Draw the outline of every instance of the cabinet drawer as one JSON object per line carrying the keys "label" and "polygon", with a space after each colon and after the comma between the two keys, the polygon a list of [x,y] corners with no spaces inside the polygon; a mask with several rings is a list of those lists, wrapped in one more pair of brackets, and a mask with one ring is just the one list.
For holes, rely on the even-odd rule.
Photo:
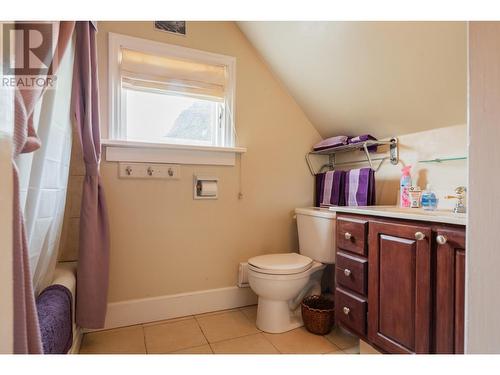
{"label": "cabinet drawer", "polygon": [[344,252],[338,251],[336,257],[336,281],[339,285],[350,289],[361,294],[366,295],[367,277],[367,273],[368,263],[367,259],[352,255]]}
{"label": "cabinet drawer", "polygon": [[337,287],[335,295],[335,317],[337,322],[355,332],[364,336],[366,333],[366,324],[367,300],[350,293],[342,288]]}
{"label": "cabinet drawer", "polygon": [[342,249],[362,255],[366,255],[367,234],[368,224],[367,220],[353,219],[355,218],[337,217],[337,246]]}

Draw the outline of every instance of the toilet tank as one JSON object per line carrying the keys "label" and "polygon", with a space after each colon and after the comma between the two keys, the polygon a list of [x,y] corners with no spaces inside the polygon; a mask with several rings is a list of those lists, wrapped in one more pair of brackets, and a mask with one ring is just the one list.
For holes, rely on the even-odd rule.
{"label": "toilet tank", "polygon": [[336,213],[325,208],[318,208],[313,207],[309,208],[299,208],[295,209],[297,222],[299,245],[299,250],[300,254],[304,255],[316,261],[323,263],[331,264],[335,263],[335,257],[336,247],[335,243]]}

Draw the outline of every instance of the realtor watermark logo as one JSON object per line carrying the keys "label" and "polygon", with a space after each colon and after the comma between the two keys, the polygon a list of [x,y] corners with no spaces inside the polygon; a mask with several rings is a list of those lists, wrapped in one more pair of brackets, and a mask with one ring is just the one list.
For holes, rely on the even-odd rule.
{"label": "realtor watermark logo", "polygon": [[53,24],[44,22],[26,22],[24,23],[6,23],[2,24],[2,36],[1,40],[2,44],[2,68],[0,74],[1,87],[5,88],[34,89],[54,87],[57,77],[52,73],[57,63],[54,53],[54,47]]}

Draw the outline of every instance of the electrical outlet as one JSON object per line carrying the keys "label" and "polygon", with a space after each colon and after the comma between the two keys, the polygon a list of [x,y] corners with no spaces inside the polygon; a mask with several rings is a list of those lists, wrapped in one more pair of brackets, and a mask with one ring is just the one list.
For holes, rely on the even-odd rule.
{"label": "electrical outlet", "polygon": [[180,166],[171,164],[147,163],[119,163],[119,178],[132,178],[155,179],[168,179],[172,180],[179,179],[180,175]]}

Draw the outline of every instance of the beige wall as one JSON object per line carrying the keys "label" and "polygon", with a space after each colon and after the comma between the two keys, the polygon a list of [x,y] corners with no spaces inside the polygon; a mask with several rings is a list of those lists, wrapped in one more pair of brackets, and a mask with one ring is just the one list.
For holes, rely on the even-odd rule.
{"label": "beige wall", "polygon": [[[240,146],[248,147],[248,152],[242,156],[242,170],[239,162],[235,167],[181,166],[181,179],[177,181],[122,180],[117,178],[117,163],[102,162],[101,169],[109,210],[111,230],[110,302],[230,286],[236,285],[238,263],[252,256],[268,252],[285,252],[297,249],[296,229],[292,214],[293,208],[312,205],[313,180],[304,161],[304,154],[320,137],[297,104],[270,72],[235,24],[231,22],[188,22],[187,37],[178,36],[153,30],[152,22],[99,22],[98,49],[102,120],[105,129],[107,121],[107,46],[108,31],[234,56],[237,60],[236,123]],[[215,201],[194,201],[192,197],[192,177],[198,173],[219,176],[220,198]],[[243,200],[238,199],[240,171]]]}
{"label": "beige wall", "polygon": [[[391,205],[397,203],[402,165],[412,165],[412,183],[424,189],[428,183],[432,185],[432,190],[437,194],[439,201],[438,208],[452,208],[456,200],[444,200],[444,195],[454,194],[454,188],[458,186],[467,186],[467,160],[450,161],[439,163],[419,163],[418,161],[438,158],[457,157],[467,156],[467,129],[465,124],[406,134],[399,135],[396,128],[393,133],[399,140],[399,154],[400,164],[392,165],[387,159],[376,174],[377,205]],[[354,160],[361,160],[365,157],[363,152],[355,154],[339,154],[338,162]],[[380,149],[379,155],[374,153],[373,157],[387,156],[386,147]],[[364,163],[350,166],[359,168],[368,164]],[[376,161],[373,165],[378,166],[380,162]]]}

